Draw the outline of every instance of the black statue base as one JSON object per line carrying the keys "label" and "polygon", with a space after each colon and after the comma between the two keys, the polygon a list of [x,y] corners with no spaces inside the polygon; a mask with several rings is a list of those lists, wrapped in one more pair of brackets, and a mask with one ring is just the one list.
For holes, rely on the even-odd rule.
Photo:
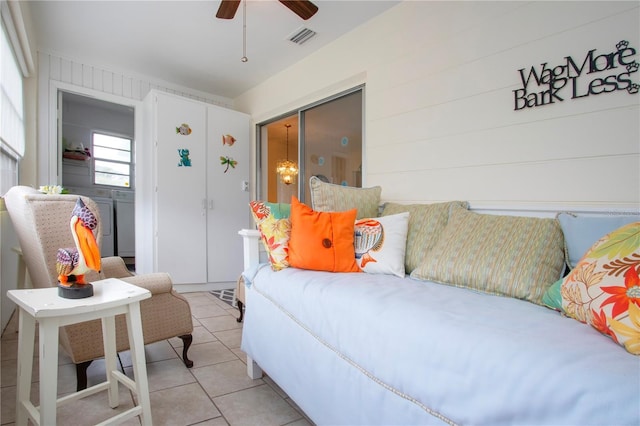
{"label": "black statue base", "polygon": [[84,284],[80,284],[74,283],[69,286],[61,285],[63,284],[58,283],[58,296],[63,298],[72,299],[78,299],[90,297],[94,295],[93,286],[91,283]]}

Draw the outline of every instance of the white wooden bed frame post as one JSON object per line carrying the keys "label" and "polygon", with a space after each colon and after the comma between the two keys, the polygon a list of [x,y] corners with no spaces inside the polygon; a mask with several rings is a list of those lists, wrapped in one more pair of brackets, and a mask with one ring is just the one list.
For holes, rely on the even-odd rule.
{"label": "white wooden bed frame post", "polygon": [[[243,239],[243,245],[244,267],[245,271],[259,263],[259,251],[260,231],[249,229],[241,229],[238,233]],[[247,374],[252,379],[260,379],[263,375],[263,371],[253,359],[247,355]]]}

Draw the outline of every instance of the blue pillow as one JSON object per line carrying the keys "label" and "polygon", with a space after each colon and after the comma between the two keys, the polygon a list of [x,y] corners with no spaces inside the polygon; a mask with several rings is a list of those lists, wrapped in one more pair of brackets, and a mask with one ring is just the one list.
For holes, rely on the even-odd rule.
{"label": "blue pillow", "polygon": [[569,268],[574,268],[579,261],[592,246],[596,242],[613,231],[629,223],[640,221],[640,214],[585,216],[580,216],[573,213],[564,213],[558,213],[557,217],[564,235],[565,241],[565,256],[566,262]]}

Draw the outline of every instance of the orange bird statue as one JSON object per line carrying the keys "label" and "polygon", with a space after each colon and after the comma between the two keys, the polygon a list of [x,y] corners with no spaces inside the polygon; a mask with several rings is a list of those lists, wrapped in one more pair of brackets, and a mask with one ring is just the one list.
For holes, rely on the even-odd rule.
{"label": "orange bird statue", "polygon": [[100,271],[101,263],[100,251],[93,230],[97,229],[98,219],[79,197],[72,212],[70,223],[71,232],[75,243],[75,247],[58,249],[56,261],[56,268],[58,275],[58,292],[60,297],[74,299],[93,296],[93,286],[85,281],[85,275],[89,270]]}

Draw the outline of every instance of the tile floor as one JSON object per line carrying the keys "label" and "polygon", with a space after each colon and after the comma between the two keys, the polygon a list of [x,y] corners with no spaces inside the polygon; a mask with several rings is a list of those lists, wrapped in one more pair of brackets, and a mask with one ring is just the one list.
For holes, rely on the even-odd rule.
{"label": "tile floor", "polygon": [[[145,346],[153,425],[291,425],[300,426],[312,424],[286,394],[268,377],[252,381],[246,374],[245,355],[240,349],[242,325],[236,322],[238,311],[207,292],[184,293],[191,306],[194,324],[193,341],[188,357],[194,361],[194,367],[188,370],[181,361],[182,340],[177,338]],[[15,402],[17,351],[17,323],[15,314],[2,336],[1,345],[1,400],[0,425],[13,425],[15,420]],[[114,411],[108,407],[106,391],[58,408],[57,421],[58,425],[93,425],[113,415]],[[59,362],[58,394],[63,395],[75,391],[75,367],[61,350]],[[88,369],[89,386],[105,380],[104,360],[95,360]],[[120,411],[132,407],[132,396],[127,388],[120,386]],[[32,387],[32,401],[37,401],[38,395],[37,357],[34,363],[34,383]],[[126,374],[132,375],[131,361],[127,351],[120,355]],[[140,425],[139,418],[128,420],[127,425]]]}

